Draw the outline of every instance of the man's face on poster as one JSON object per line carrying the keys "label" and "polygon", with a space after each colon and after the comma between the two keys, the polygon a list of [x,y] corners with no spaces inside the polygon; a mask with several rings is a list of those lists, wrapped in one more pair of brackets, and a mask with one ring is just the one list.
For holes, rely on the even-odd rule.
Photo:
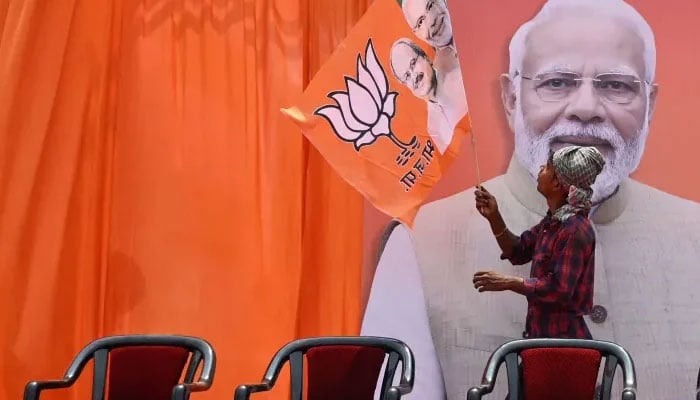
{"label": "man's face on poster", "polygon": [[648,133],[648,125],[657,89],[644,81],[646,71],[643,40],[627,21],[602,15],[573,15],[569,13],[552,16],[532,29],[526,39],[522,69],[514,80],[506,78],[503,82],[503,98],[511,127],[515,134],[516,155],[534,177],[550,152],[571,144],[596,146],[606,158],[606,166],[594,185],[594,201],[599,201],[614,193],[621,180],[633,172],[639,164]]}
{"label": "man's face on poster", "polygon": [[423,51],[417,48],[416,44],[410,44],[406,41],[399,41],[392,46],[390,58],[391,66],[395,76],[401,83],[408,87],[415,96],[427,100],[435,93],[436,77],[432,64]]}
{"label": "man's face on poster", "polygon": [[453,36],[450,17],[446,4],[444,0],[404,0],[402,6],[404,17],[416,36],[423,40],[432,46],[438,48],[449,45],[452,41]]}

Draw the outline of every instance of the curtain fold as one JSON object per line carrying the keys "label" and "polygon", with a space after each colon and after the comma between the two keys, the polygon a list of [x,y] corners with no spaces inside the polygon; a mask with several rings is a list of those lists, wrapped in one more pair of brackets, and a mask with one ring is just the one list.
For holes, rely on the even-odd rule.
{"label": "curtain fold", "polygon": [[[129,333],[178,333],[205,337],[215,346],[219,359],[214,389],[201,398],[230,396],[236,384],[259,380],[275,350],[295,337],[334,334],[355,334],[359,331],[363,200],[339,178],[278,109],[292,103],[368,5],[369,0],[0,0],[0,300],[6,306],[0,317],[0,393],[3,398],[19,398],[28,379],[58,378],[81,347],[98,336]],[[87,394],[89,379],[74,392],[49,398],[76,398]],[[266,398],[286,398],[287,392],[280,390]]]}

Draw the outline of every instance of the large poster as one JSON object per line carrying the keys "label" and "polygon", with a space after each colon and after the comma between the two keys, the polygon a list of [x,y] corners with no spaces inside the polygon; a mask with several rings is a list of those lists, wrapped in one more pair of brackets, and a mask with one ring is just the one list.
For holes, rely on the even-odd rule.
{"label": "large poster", "polygon": [[[625,347],[634,358],[640,399],[673,399],[693,397],[700,359],[700,296],[697,289],[700,252],[700,207],[699,170],[692,165],[699,142],[700,123],[692,109],[698,105],[700,50],[694,38],[700,33],[700,3],[690,0],[655,2],[608,0],[510,0],[497,2],[450,2],[454,31],[484,177],[483,185],[494,195],[510,231],[518,234],[538,223],[547,212],[543,197],[536,191],[535,178],[550,151],[570,143],[596,146],[606,158],[606,167],[594,186],[594,207],[591,214],[596,233],[594,304],[585,320],[594,338],[613,341]],[[362,333],[403,338],[417,353],[416,399],[464,399],[468,388],[479,383],[489,354],[503,342],[524,337],[527,302],[523,296],[510,292],[477,292],[471,283],[475,272],[486,269],[527,278],[530,265],[514,266],[500,258],[501,253],[488,224],[474,207],[475,176],[469,151],[465,150],[432,196],[434,200],[420,208],[413,229],[394,225],[380,256],[369,297]],[[505,380],[501,373],[494,398],[505,398]],[[428,7],[444,0],[410,0]]]}

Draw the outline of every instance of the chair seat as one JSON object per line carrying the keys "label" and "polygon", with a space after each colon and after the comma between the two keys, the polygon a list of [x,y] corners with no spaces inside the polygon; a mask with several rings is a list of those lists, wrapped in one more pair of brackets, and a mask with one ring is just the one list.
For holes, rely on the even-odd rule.
{"label": "chair seat", "polygon": [[[623,347],[615,343],[597,340],[564,338],[534,338],[506,342],[494,351],[488,361],[480,384],[470,388],[467,394],[467,400],[478,400],[493,392],[500,366],[504,363],[507,371],[509,396],[514,400],[590,400],[595,398],[598,374],[602,366],[606,372],[602,376],[599,394],[603,400],[609,400],[615,371],[618,366],[622,369],[623,378],[621,398],[625,400],[634,400],[636,396],[636,379],[632,357]],[[601,366],[603,358],[606,362]]]}
{"label": "chair seat", "polygon": [[[235,392],[234,400],[248,400],[253,393],[272,391],[284,364],[289,363],[291,379],[289,400],[373,400],[378,389],[382,400],[398,400],[412,391],[414,378],[414,361],[412,352],[405,343],[395,339],[381,337],[333,336],[300,339],[290,342],[281,348],[273,357],[260,383],[239,385]],[[399,363],[401,364],[400,383],[393,385],[394,379]],[[383,368],[384,373],[379,387],[376,386]]]}
{"label": "chair seat", "polygon": [[[88,363],[92,361],[92,400],[144,400],[182,400],[189,399],[192,392],[206,391],[211,387],[216,365],[216,356],[210,344],[201,338],[177,335],[118,335],[100,338],[86,345],[72,361],[62,379],[31,381],[25,386],[24,400],[39,400],[43,391],[71,388],[75,384]],[[194,381],[198,370],[200,379]]]}

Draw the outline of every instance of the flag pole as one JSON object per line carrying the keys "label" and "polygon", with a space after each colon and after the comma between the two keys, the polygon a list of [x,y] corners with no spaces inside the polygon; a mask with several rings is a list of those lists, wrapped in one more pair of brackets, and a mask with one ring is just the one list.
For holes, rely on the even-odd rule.
{"label": "flag pole", "polygon": [[481,182],[479,165],[476,146],[476,142],[473,127],[472,128],[470,134],[472,153],[475,166],[475,170],[477,183],[477,187],[481,187]]}

